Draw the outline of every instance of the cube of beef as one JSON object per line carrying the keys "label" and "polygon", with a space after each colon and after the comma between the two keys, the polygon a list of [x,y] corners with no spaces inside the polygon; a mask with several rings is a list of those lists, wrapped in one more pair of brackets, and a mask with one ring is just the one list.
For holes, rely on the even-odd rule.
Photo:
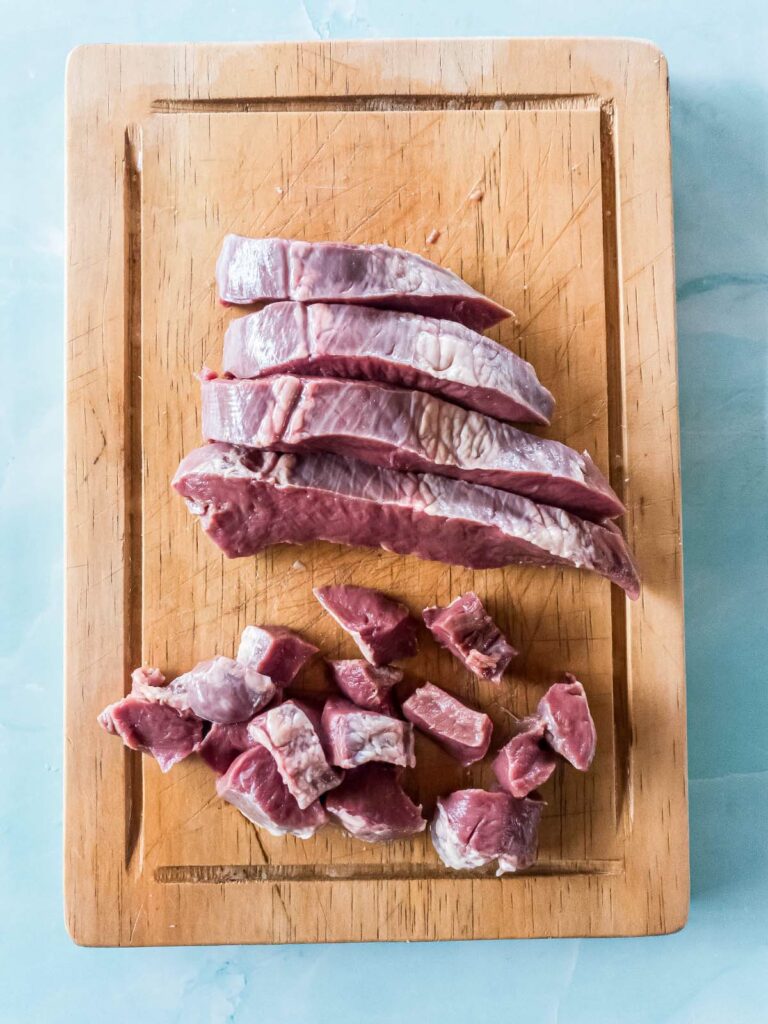
{"label": "cube of beef", "polygon": [[231,764],[240,754],[254,745],[254,741],[248,736],[248,727],[250,723],[246,722],[227,724],[213,724],[200,746],[199,753],[202,759],[218,774],[223,774],[227,771]]}
{"label": "cube of beef", "polygon": [[554,771],[557,764],[557,756],[549,746],[545,738],[545,723],[537,717],[521,720],[518,733],[506,744],[500,750],[493,762],[493,770],[501,787],[516,798],[524,797],[547,781]]}
{"label": "cube of beef", "polygon": [[596,746],[596,729],[590,712],[584,687],[572,674],[566,673],[565,682],[552,685],[537,706],[537,714],[544,722],[546,739],[552,748],[579,770],[585,771],[589,768],[594,757]]}
{"label": "cube of beef", "polygon": [[458,790],[445,798],[439,798],[431,829],[433,844],[442,862],[453,869],[474,869],[498,860],[497,874],[520,870],[535,864],[538,841],[538,828],[544,804],[540,799],[529,797],[519,800],[504,792],[489,792],[479,789]]}
{"label": "cube of beef", "polygon": [[393,687],[403,679],[403,673],[394,667],[386,666],[375,667],[362,659],[330,661],[330,670],[336,686],[354,703],[360,707],[390,715],[394,715],[394,706],[391,694]]}
{"label": "cube of beef", "polygon": [[322,726],[331,762],[343,768],[352,768],[371,761],[385,762],[406,767],[415,766],[413,731],[410,724],[389,716],[359,708],[350,702],[340,698],[331,698],[326,702],[322,716]]}
{"label": "cube of beef", "polygon": [[468,707],[452,695],[431,683],[427,683],[415,691],[403,704],[402,709],[406,718],[465,766],[482,759],[487,752],[491,739],[493,727],[489,716]]}
{"label": "cube of beef", "polygon": [[367,661],[376,666],[385,665],[395,661],[413,656],[417,649],[417,624],[406,606],[377,590],[362,587],[344,585],[314,588],[313,593],[323,607],[354,639]]}
{"label": "cube of beef", "polygon": [[318,653],[318,649],[294,631],[280,626],[255,626],[249,625],[243,630],[237,656],[239,662],[270,678],[277,687],[285,687],[290,685],[307,662]]}
{"label": "cube of beef", "polygon": [[294,700],[289,700],[256,717],[249,725],[248,734],[253,741],[265,747],[273,757],[280,775],[291,794],[302,809],[306,808],[322,794],[340,784],[342,776],[329,765],[319,735],[319,720],[308,707]]}
{"label": "cube of beef", "polygon": [[387,764],[370,763],[347,771],[343,783],[325,797],[325,807],[351,835],[365,842],[380,842],[404,838],[422,832],[426,826],[421,806],[414,803],[405,792],[400,781],[401,770]]}
{"label": "cube of beef", "polygon": [[274,759],[268,750],[262,746],[257,745],[239,755],[231,765],[226,773],[217,780],[216,786],[218,795],[238,809],[251,822],[277,836],[290,834],[302,839],[308,839],[327,822],[327,814],[318,800],[302,810],[282,779]]}
{"label": "cube of beef", "polygon": [[476,676],[498,683],[512,658],[518,653],[507,640],[492,619],[475,593],[469,591],[444,607],[431,607],[423,610],[423,616],[425,623],[437,641],[449,650]]}
{"label": "cube of beef", "polygon": [[190,712],[180,712],[171,707],[141,698],[132,694],[106,707],[98,717],[99,722],[107,732],[119,736],[129,749],[140,751],[155,758],[163,772],[167,772],[176,764],[198,749],[203,739],[203,722]]}

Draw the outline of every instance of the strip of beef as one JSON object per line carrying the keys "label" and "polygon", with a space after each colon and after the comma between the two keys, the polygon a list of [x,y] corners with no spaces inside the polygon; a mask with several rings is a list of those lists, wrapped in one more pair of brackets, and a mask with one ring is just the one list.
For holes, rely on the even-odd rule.
{"label": "strip of beef", "polygon": [[310,242],[272,238],[250,238],[230,234],[225,237],[215,270],[220,298],[225,304],[246,304],[290,299],[301,302],[341,302],[406,311],[460,322],[473,329],[484,330],[511,316],[511,312],[477,291],[451,271],[413,253],[384,245],[356,245],[332,242]]}
{"label": "strip of beef", "polygon": [[217,780],[216,787],[219,796],[237,808],[251,822],[277,836],[291,834],[303,839],[309,838],[327,822],[327,814],[318,800],[302,810],[282,779],[272,755],[263,747],[257,745],[239,755],[232,763],[226,773]]}
{"label": "strip of beef", "polygon": [[246,721],[232,724],[213,724],[203,740],[198,752],[208,766],[218,774],[224,774],[236,758],[246,750],[254,746],[254,741],[248,736],[248,727],[250,723]]}
{"label": "strip of beef", "polygon": [[566,673],[565,682],[552,685],[537,706],[537,714],[544,723],[546,740],[554,750],[579,770],[584,771],[590,767],[596,750],[596,729],[590,712],[584,687],[572,674]]}
{"label": "strip of beef", "polygon": [[473,592],[466,592],[444,607],[431,607],[423,610],[423,617],[426,625],[437,641],[445,647],[476,676],[499,683],[509,663],[518,653],[507,640],[487,612],[478,596]]}
{"label": "strip of beef", "polygon": [[620,585],[633,600],[639,596],[639,577],[620,530],[609,524],[596,524],[509,493],[428,474],[401,473],[326,454],[278,455],[222,444],[211,444],[195,450],[184,458],[172,482],[213,541],[230,557],[253,555],[276,543],[302,543],[319,540],[374,547],[471,568],[489,568],[512,564],[572,566],[592,570]]}
{"label": "strip of beef", "polygon": [[417,648],[417,623],[406,606],[375,589],[348,585],[314,587],[313,594],[322,606],[355,641],[367,661],[376,666],[380,666],[415,655]]}
{"label": "strip of beef", "polygon": [[432,840],[437,853],[445,865],[458,870],[482,867],[494,860],[498,861],[497,875],[524,869],[536,862],[539,824],[544,805],[543,800],[527,797],[519,801],[504,792],[488,792],[478,789],[458,790],[446,798],[439,798],[431,829]]}
{"label": "strip of beef", "polygon": [[330,762],[342,768],[354,768],[371,761],[384,762],[405,767],[415,767],[413,730],[410,724],[386,715],[361,709],[349,701],[339,698],[331,698],[326,701],[322,715],[322,727]]}
{"label": "strip of beef", "polygon": [[340,784],[342,776],[329,765],[319,735],[319,720],[308,707],[293,700],[289,700],[256,717],[247,729],[249,737],[266,748],[273,757],[283,781],[301,809],[305,809],[324,793]]}
{"label": "strip of beef", "polygon": [[346,697],[359,707],[393,716],[395,712],[391,691],[403,678],[403,672],[391,666],[374,666],[362,659],[329,661],[332,676],[336,685]]}
{"label": "strip of beef", "polygon": [[524,797],[545,783],[553,773],[557,764],[557,756],[547,743],[545,736],[545,726],[543,720],[535,716],[521,721],[519,730],[515,736],[501,748],[493,762],[492,767],[500,786],[516,798]]}
{"label": "strip of beef", "polygon": [[327,451],[393,469],[434,473],[510,491],[597,521],[621,515],[625,509],[588,454],[581,454],[559,442],[530,435],[510,425],[459,407],[423,392],[398,389],[381,383],[279,375],[258,380],[216,379],[202,382],[202,431],[205,439],[283,452]]}
{"label": "strip of beef", "polygon": [[222,656],[200,662],[190,671],[179,676],[169,684],[162,686],[134,682],[134,693],[138,691],[143,698],[167,705],[180,711],[190,711],[199,717],[210,722],[226,724],[248,720],[271,701],[277,692],[274,683],[266,676],[233,659]]}
{"label": "strip of beef", "polygon": [[318,653],[318,649],[294,631],[282,626],[255,626],[249,625],[243,630],[237,656],[239,662],[270,678],[277,687],[285,687],[290,685],[307,662]]}
{"label": "strip of beef", "polygon": [[203,739],[203,722],[191,713],[178,711],[171,707],[132,694],[106,707],[97,720],[107,732],[118,736],[129,749],[140,751],[154,757],[163,772],[167,772],[176,764],[198,750]]}
{"label": "strip of beef", "polygon": [[493,727],[489,716],[468,707],[452,695],[431,683],[426,683],[415,691],[402,705],[403,714],[410,722],[440,745],[463,765],[467,766],[481,760],[487,752],[491,739]]}
{"label": "strip of beef", "polygon": [[325,809],[338,820],[348,833],[365,842],[381,842],[405,838],[423,831],[426,825],[421,806],[414,803],[405,792],[400,781],[400,771],[391,765],[371,763],[347,771],[341,785],[325,798]]}
{"label": "strip of beef", "polygon": [[552,395],[540,383],[532,365],[489,338],[455,322],[362,306],[277,302],[258,312],[232,320],[225,334],[223,370],[237,378],[258,378],[280,373],[376,381],[435,394],[464,407],[504,421],[548,424],[555,404]]}

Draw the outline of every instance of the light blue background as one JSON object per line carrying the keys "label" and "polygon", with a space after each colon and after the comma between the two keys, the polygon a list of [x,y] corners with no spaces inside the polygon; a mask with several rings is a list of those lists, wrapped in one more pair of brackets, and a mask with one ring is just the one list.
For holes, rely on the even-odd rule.
{"label": "light blue background", "polygon": [[[746,0],[685,2],[464,0],[257,0],[247,3],[128,0],[112,4],[67,0],[0,2],[0,318],[2,399],[0,403],[0,1022],[43,1024],[281,1022],[473,1024],[481,1020],[540,1022],[683,1022],[735,1024],[768,1020],[768,869],[766,865],[768,804],[768,499],[767,384],[768,352],[768,25],[762,4]],[[692,872],[691,921],[681,934],[656,939],[152,950],[86,950],[72,946],[63,927],[60,875],[61,851],[63,216],[63,83],[65,54],[78,43],[464,35],[555,35],[634,35],[655,40],[668,55],[671,71],[684,495]]]}

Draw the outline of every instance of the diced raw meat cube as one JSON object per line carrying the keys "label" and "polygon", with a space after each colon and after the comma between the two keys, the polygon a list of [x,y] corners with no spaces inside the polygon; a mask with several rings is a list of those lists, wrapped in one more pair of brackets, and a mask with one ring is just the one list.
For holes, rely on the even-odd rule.
{"label": "diced raw meat cube", "polygon": [[402,310],[458,321],[480,332],[512,315],[510,311],[477,291],[451,271],[415,253],[381,244],[365,245],[331,242],[312,242],[274,238],[251,238],[230,234],[225,237],[216,267],[216,276],[220,299],[225,303],[241,304],[288,299],[303,302],[343,302]]}
{"label": "diced raw meat cube", "polygon": [[338,819],[348,833],[365,842],[378,842],[400,839],[422,832],[426,826],[421,806],[414,803],[403,790],[398,769],[390,765],[371,763],[347,771],[341,785],[325,798],[325,809]]}
{"label": "diced raw meat cube", "polygon": [[192,714],[178,711],[171,707],[143,699],[133,694],[108,706],[98,717],[99,722],[107,732],[119,736],[129,749],[141,751],[155,758],[164,773],[172,767],[198,749],[203,739],[203,722]]}
{"label": "diced raw meat cube", "polygon": [[255,626],[249,625],[243,630],[236,660],[270,678],[277,687],[289,686],[304,666],[319,650],[294,631],[281,626]]}
{"label": "diced raw meat cube", "polygon": [[433,844],[440,858],[447,866],[458,870],[482,867],[494,860],[498,860],[497,875],[526,868],[535,863],[538,843],[538,828],[544,805],[543,801],[529,797],[517,800],[505,792],[489,792],[479,789],[458,790],[445,798],[439,798],[431,829]]}
{"label": "diced raw meat cube", "polygon": [[372,380],[440,395],[466,408],[509,422],[549,423],[555,403],[552,395],[539,381],[533,366],[494,340],[452,321],[362,306],[287,302],[275,302],[256,313],[232,319],[225,334],[222,369],[237,378],[258,378],[279,373],[304,374],[315,377]]}
{"label": "diced raw meat cube", "polygon": [[218,774],[222,774],[226,772],[232,763],[240,754],[254,745],[248,734],[249,721],[237,723],[227,724],[213,724],[200,746],[199,753],[202,759]]}
{"label": "diced raw meat cube", "polygon": [[415,691],[402,705],[402,711],[407,719],[445,749],[462,764],[466,766],[483,759],[490,744],[493,726],[489,716],[468,707],[452,695],[431,683],[427,683]]}
{"label": "diced raw meat cube", "polygon": [[317,587],[312,592],[323,607],[355,641],[366,659],[372,664],[378,666],[413,656],[417,649],[417,623],[405,605],[374,589],[348,585]]}
{"label": "diced raw meat cube", "polygon": [[273,756],[263,746],[257,745],[239,755],[225,774],[218,779],[216,785],[218,795],[241,811],[243,815],[256,825],[264,828],[275,836],[291,834],[303,839],[309,838],[327,822],[327,815],[319,800],[302,810],[282,780]]}
{"label": "diced raw meat cube", "polygon": [[322,726],[331,762],[339,767],[350,768],[372,761],[386,762],[405,767],[413,767],[415,763],[413,731],[409,723],[378,713],[362,709],[350,702],[340,698],[330,698],[323,707]]}
{"label": "diced raw meat cube", "polygon": [[231,658],[219,656],[201,662],[190,671],[181,675],[165,686],[134,681],[134,692],[139,692],[143,698],[165,704],[180,711],[189,710],[199,717],[211,722],[226,724],[248,720],[272,700],[277,691],[271,679]]}
{"label": "diced raw meat cube", "polygon": [[518,653],[506,639],[488,614],[478,596],[472,592],[467,592],[444,607],[431,607],[424,610],[423,619],[437,641],[453,653],[476,676],[499,683],[507,666]]}
{"label": "diced raw meat cube", "polygon": [[545,723],[547,741],[553,749],[578,769],[584,771],[590,767],[596,750],[596,731],[583,686],[572,674],[566,673],[565,682],[552,685],[537,706],[537,714]]}
{"label": "diced raw meat cube", "polygon": [[329,663],[333,679],[337,687],[354,703],[359,707],[389,715],[394,715],[394,709],[391,691],[403,678],[403,673],[398,669],[388,666],[375,667],[362,659],[330,661]]}
{"label": "diced raw meat cube", "polygon": [[522,720],[518,733],[506,744],[502,747],[493,762],[493,770],[500,785],[515,798],[523,798],[548,780],[554,771],[557,764],[557,756],[546,742],[544,721],[537,717]]}
{"label": "diced raw meat cube", "polygon": [[342,775],[329,766],[318,732],[311,710],[295,701],[289,700],[256,717],[248,728],[249,738],[265,747],[273,756],[279,772],[289,791],[303,810],[324,793],[340,784]]}
{"label": "diced raw meat cube", "polygon": [[318,540],[377,548],[477,569],[513,564],[574,567],[594,571],[622,587],[633,600],[639,596],[641,581],[623,536],[613,523],[598,524],[504,491],[429,474],[399,472],[322,452],[300,455],[281,455],[214,442],[189,453],[180,465],[172,483],[213,541],[230,557],[250,556],[278,543],[302,544]]}

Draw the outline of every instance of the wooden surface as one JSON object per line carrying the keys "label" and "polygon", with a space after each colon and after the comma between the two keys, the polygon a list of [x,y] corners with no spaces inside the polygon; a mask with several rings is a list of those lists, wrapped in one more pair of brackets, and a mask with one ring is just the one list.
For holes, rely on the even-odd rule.
{"label": "wooden surface", "polygon": [[[69,234],[66,917],[76,942],[101,945],[639,934],[675,930],[686,920],[688,883],[676,366],[666,65],[651,45],[619,41],[453,41],[235,46],[83,48],[71,57],[68,74]],[[192,373],[204,363],[219,366],[224,327],[239,312],[218,306],[213,285],[214,259],[225,231],[398,244],[444,263],[519,315],[492,333],[534,363],[559,403],[549,435],[590,451],[629,506],[625,524],[646,584],[636,605],[605,581],[569,570],[511,569],[475,572],[388,554],[326,545],[273,549],[254,559],[229,561],[211,544],[168,485],[181,455],[200,442],[199,395]],[[163,776],[151,760],[126,751],[94,724],[97,711],[127,690],[129,669],[146,661],[174,674],[215,653],[233,654],[245,623],[274,621],[300,628],[330,656],[354,656],[354,646],[311,599],[313,584],[348,581],[379,586],[418,609],[474,587],[522,653],[501,689],[475,680],[425,637],[404,689],[427,677],[484,708],[494,718],[496,744],[508,736],[510,715],[525,713],[563,669],[573,670],[586,685],[598,727],[599,752],[589,775],[562,768],[547,786],[539,865],[522,876],[458,875],[440,865],[426,837],[379,847],[357,843],[331,827],[307,841],[272,838],[215,798],[213,775],[194,757]],[[488,780],[487,765],[462,770],[421,737],[409,786],[431,812],[437,794]],[[316,668],[300,681],[305,690],[323,685]]]}

